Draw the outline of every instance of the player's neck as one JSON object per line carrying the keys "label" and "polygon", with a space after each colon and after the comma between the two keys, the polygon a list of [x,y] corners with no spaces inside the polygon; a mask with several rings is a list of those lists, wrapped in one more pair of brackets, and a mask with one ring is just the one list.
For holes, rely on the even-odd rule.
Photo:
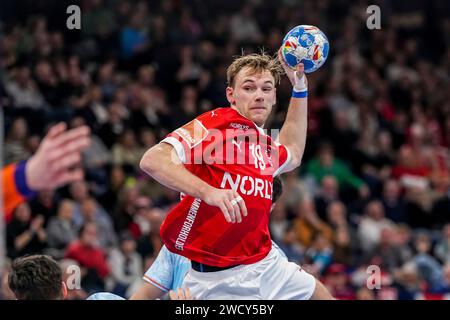
{"label": "player's neck", "polygon": [[231,104],[230,108],[234,109],[238,114],[245,118],[253,123],[254,123],[255,126],[260,128],[263,129],[264,129],[264,124],[260,125],[257,124],[253,121],[241,113],[236,106],[232,105]]}

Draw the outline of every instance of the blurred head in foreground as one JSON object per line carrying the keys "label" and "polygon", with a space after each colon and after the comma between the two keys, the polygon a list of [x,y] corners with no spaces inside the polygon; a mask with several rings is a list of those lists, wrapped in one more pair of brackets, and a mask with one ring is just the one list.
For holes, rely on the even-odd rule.
{"label": "blurred head in foreground", "polygon": [[62,280],[62,274],[61,269],[57,262],[47,255],[31,255],[18,258],[13,261],[8,279],[8,285],[18,300],[60,300],[65,298],[67,294],[67,289]]}

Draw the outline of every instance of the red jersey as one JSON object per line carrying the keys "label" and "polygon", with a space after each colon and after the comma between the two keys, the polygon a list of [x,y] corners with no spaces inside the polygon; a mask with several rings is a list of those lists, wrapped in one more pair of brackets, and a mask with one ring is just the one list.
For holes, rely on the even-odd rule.
{"label": "red jersey", "polygon": [[181,202],[170,211],[160,229],[162,240],[170,251],[206,265],[224,267],[233,265],[254,263],[264,258],[269,252],[272,246],[268,225],[270,210],[272,203],[272,189],[273,177],[280,173],[290,160],[288,148],[275,142],[260,128],[255,123],[239,114],[235,109],[229,108],[220,108],[204,113],[189,123],[169,134],[163,141],[172,145],[187,169],[192,173],[214,187],[219,188],[236,190],[244,200],[249,214],[239,223],[228,223],[220,209],[205,203],[200,199],[187,195],[182,198]]}
{"label": "red jersey", "polygon": [[83,245],[78,239],[69,245],[65,254],[65,258],[76,260],[81,266],[86,268],[95,269],[100,277],[103,278],[110,274],[110,268],[106,259],[106,256],[102,249],[98,247],[91,247]]}

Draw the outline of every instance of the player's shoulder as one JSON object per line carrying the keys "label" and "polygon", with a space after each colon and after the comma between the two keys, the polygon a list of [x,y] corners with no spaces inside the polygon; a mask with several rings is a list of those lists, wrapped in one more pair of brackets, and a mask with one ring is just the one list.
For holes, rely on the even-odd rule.
{"label": "player's shoulder", "polygon": [[219,128],[223,126],[228,120],[231,108],[226,108],[221,107],[223,108],[216,108],[205,112],[201,114],[194,119],[194,121],[198,123],[199,122],[206,129]]}
{"label": "player's shoulder", "polygon": [[197,119],[208,120],[210,119],[214,121],[222,120],[224,116],[231,115],[233,111],[234,110],[230,107],[220,107],[205,112],[198,116]]}
{"label": "player's shoulder", "polygon": [[[230,107],[221,107],[213,109],[202,114],[196,118],[199,121],[207,127],[224,127],[228,128],[229,127],[233,128],[238,129],[243,127],[248,128],[252,127],[252,122],[239,114],[236,110]],[[234,126],[230,125],[234,122]],[[238,123],[241,125],[236,125]]]}

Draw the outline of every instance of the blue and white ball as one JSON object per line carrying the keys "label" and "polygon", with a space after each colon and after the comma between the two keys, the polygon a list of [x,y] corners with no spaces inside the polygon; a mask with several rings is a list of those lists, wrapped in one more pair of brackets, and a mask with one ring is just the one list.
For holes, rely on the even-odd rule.
{"label": "blue and white ball", "polygon": [[288,32],[284,38],[282,44],[282,48],[281,48],[283,57],[287,65],[293,69],[295,69],[300,62],[304,64],[305,68],[305,73],[310,73],[315,71],[321,67],[325,62],[329,53],[329,41],[323,32],[315,26],[305,25],[299,25]]}

